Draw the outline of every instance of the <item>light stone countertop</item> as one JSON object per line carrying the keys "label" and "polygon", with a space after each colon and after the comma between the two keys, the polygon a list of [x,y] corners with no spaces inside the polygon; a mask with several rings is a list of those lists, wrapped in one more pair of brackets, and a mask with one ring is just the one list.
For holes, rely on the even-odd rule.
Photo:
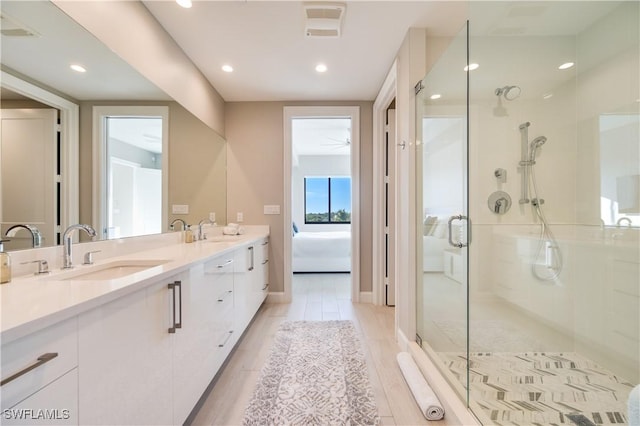
{"label": "light stone countertop", "polygon": [[70,272],[52,268],[50,274],[38,276],[28,275],[14,278],[10,283],[0,285],[0,303],[1,307],[0,342],[5,344],[56,323],[79,314],[141,289],[151,284],[170,277],[188,269],[194,265],[234,250],[269,235],[269,228],[255,226],[248,230],[246,234],[230,237],[222,237],[190,243],[171,243],[164,246],[97,260],[90,266],[79,264],[72,270],[74,274],[78,271],[96,269],[103,265],[117,261],[138,260],[162,260],[167,262],[120,278],[99,280],[75,280],[67,278]]}

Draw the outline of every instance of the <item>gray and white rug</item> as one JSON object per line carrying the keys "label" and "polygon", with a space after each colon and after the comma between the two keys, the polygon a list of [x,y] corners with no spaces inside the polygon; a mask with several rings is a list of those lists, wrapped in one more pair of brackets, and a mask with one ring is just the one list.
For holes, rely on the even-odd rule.
{"label": "gray and white rug", "polygon": [[367,366],[353,324],[349,321],[296,321],[283,323],[276,334],[271,352],[261,374],[243,420],[243,425],[378,425],[380,421],[373,393],[367,373]]}

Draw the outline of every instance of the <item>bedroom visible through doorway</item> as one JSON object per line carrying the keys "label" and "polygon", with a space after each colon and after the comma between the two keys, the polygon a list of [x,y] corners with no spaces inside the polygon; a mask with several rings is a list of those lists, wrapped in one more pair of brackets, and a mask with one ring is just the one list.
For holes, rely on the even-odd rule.
{"label": "bedroom visible through doorway", "polygon": [[284,221],[289,233],[286,237],[290,242],[288,255],[285,244],[285,256],[289,263],[289,272],[285,272],[289,282],[285,282],[285,298],[288,290],[291,298],[291,281],[294,275],[313,274],[329,275],[334,274],[347,274],[351,279],[352,297],[357,290],[352,287],[358,287],[354,272],[359,265],[359,257],[355,256],[357,241],[357,231],[358,184],[357,173],[354,173],[354,149],[357,145],[358,116],[344,107],[326,108],[323,112],[316,109],[310,114],[294,114],[285,123],[290,133],[290,207],[288,211],[291,221]]}

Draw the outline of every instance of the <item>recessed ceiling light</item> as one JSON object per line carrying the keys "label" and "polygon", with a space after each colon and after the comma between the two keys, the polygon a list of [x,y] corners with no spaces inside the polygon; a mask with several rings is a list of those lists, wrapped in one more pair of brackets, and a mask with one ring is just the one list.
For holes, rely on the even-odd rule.
{"label": "recessed ceiling light", "polygon": [[176,3],[180,6],[184,8],[191,8],[192,6],[192,1],[190,0],[176,0]]}
{"label": "recessed ceiling light", "polygon": [[226,64],[222,66],[222,70],[225,72],[229,73],[233,72],[233,67],[230,65]]}
{"label": "recessed ceiling light", "polygon": [[77,64],[73,64],[69,67],[73,70],[77,72],[82,73],[86,72],[86,69],[82,66]]}
{"label": "recessed ceiling light", "polygon": [[552,93],[546,93],[544,94],[543,94],[542,98],[544,99],[548,99],[554,96],[553,95]]}
{"label": "recessed ceiling light", "polygon": [[320,73],[322,73],[326,72],[328,68],[327,67],[325,64],[318,64],[315,68],[316,71]]}
{"label": "recessed ceiling light", "polygon": [[572,62],[566,62],[558,67],[558,69],[563,70],[568,69],[574,66],[574,63]]}
{"label": "recessed ceiling light", "polygon": [[439,99],[441,98],[441,94],[434,94],[430,96],[430,99],[434,100]]}
{"label": "recessed ceiling light", "polygon": [[472,71],[478,68],[479,66],[480,65],[476,63],[472,63],[464,67],[464,71]]}

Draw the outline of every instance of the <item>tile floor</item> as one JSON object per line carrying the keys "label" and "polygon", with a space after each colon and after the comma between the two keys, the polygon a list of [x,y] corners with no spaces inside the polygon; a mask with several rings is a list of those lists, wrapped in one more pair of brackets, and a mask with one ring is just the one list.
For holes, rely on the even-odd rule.
{"label": "tile floor", "polygon": [[400,350],[394,339],[394,309],[366,304],[355,304],[350,301],[349,274],[295,274],[293,282],[293,301],[289,304],[264,304],[247,330],[193,421],[193,425],[238,425],[242,423],[243,414],[252,394],[261,369],[269,353],[273,337],[281,322],[285,320],[352,320],[362,340],[371,380],[383,425],[451,425],[445,421],[427,422],[420,412],[402,376],[396,361],[396,355]]}

